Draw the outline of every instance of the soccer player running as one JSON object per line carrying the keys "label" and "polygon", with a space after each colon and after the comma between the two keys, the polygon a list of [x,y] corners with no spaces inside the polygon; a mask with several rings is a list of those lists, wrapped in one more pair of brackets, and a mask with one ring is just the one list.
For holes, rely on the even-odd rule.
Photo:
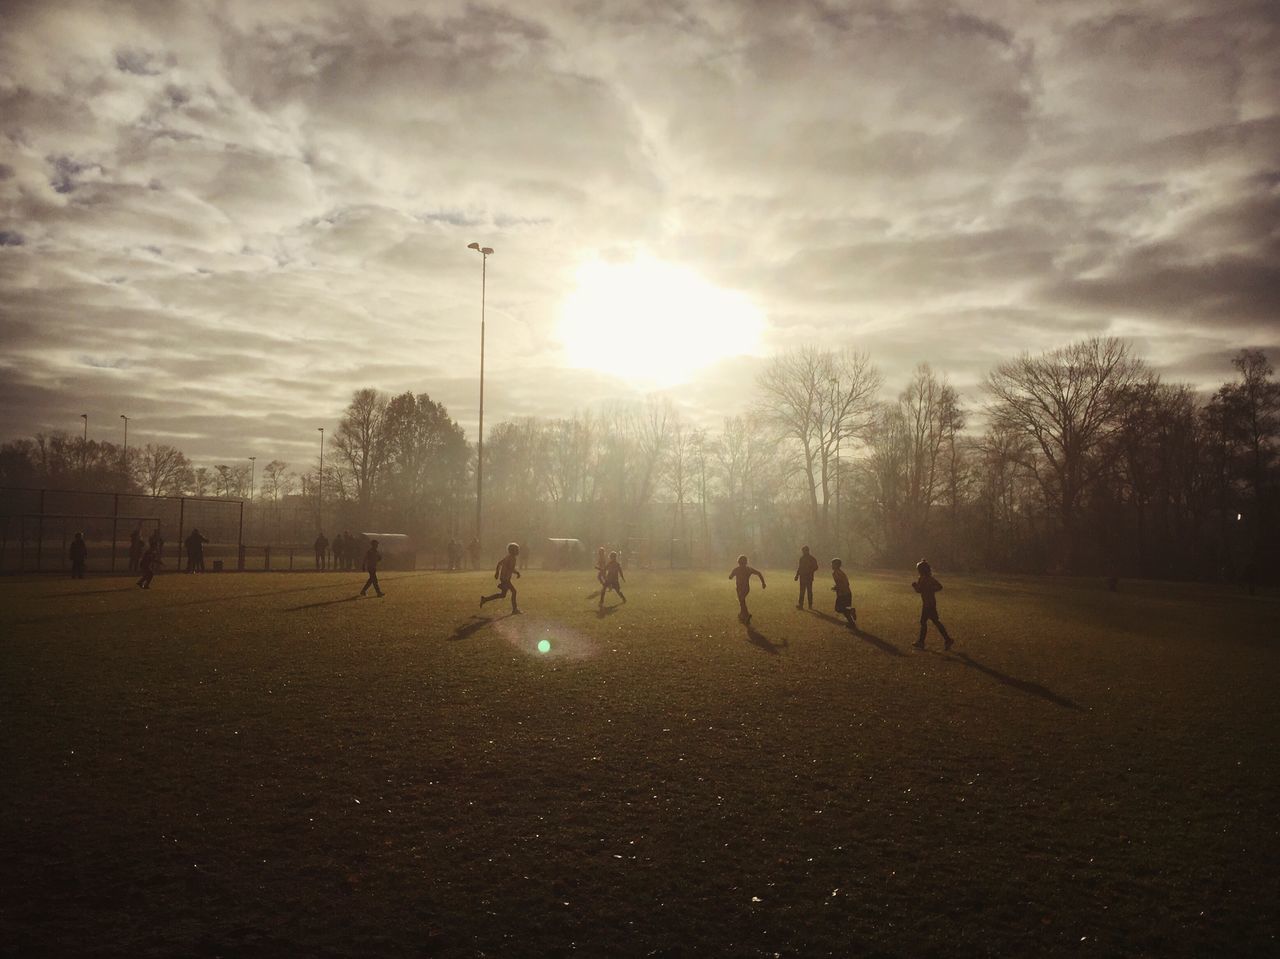
{"label": "soccer player running", "polygon": [[606,593],[611,589],[616,591],[624,604],[627,600],[620,587],[620,582],[626,580],[616,551],[609,552],[609,558],[602,572],[602,588],[600,594],[599,607],[603,608]]}
{"label": "soccer player running", "polygon": [[371,540],[364,558],[364,565],[368,575],[367,580],[360,592],[360,596],[365,596],[370,586],[374,587],[377,596],[381,598],[386,594],[381,590],[377,575],[377,567],[382,558],[379,550],[377,540]]}
{"label": "soccer player running", "polygon": [[857,629],[856,610],[853,605],[850,581],[847,575],[842,568],[842,560],[834,557],[831,561],[832,574],[834,583],[832,589],[836,593],[835,610],[845,616],[847,622],[850,628]]}
{"label": "soccer player running", "polygon": [[762,573],[749,565],[747,555],[739,555],[737,565],[730,573],[728,578],[736,580],[736,589],[740,607],[740,620],[745,623],[749,623],[752,618],[747,606],[746,599],[750,591],[750,580],[753,575],[759,577],[762,589],[767,587]]}
{"label": "soccer player running", "polygon": [[942,584],[932,576],[931,565],[923,559],[915,566],[920,577],[912,583],[913,589],[921,595],[922,603],[919,637],[913,648],[925,649],[925,640],[928,622],[933,621],[944,640],[944,650],[950,650],[954,641],[939,618],[936,603],[936,593],[942,590]]}
{"label": "soccer player running", "polygon": [[480,599],[480,606],[483,607],[487,602],[504,597],[510,592],[511,606],[511,614],[518,614],[522,612],[517,605],[517,591],[511,581],[513,574],[517,579],[522,576],[516,568],[517,559],[521,548],[515,543],[510,543],[507,548],[507,553],[496,565],[494,577],[499,581],[497,593],[486,596],[482,595]]}
{"label": "soccer player running", "polygon": [[813,582],[819,564],[815,557],[811,555],[809,546],[805,545],[802,550],[794,580],[799,582],[799,596],[796,608],[803,609],[807,594],[808,609],[813,609]]}

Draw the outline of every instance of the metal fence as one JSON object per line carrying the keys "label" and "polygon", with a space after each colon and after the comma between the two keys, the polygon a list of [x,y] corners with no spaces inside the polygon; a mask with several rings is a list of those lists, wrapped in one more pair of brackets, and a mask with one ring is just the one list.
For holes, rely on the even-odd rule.
{"label": "metal fence", "polygon": [[218,563],[225,569],[243,568],[244,501],[197,497],[152,496],[72,490],[0,487],[0,572],[31,572],[69,570],[69,548],[76,532],[83,532],[88,550],[87,569],[97,572],[129,570],[132,566],[130,545],[135,531],[144,542],[159,534],[161,560],[171,569],[182,566],[185,550],[183,541],[194,528],[210,541],[204,546],[205,568],[210,570]]}

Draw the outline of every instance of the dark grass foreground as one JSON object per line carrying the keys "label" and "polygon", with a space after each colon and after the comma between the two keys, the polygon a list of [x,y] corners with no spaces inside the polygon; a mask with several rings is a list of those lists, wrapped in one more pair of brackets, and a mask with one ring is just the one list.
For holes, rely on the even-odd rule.
{"label": "dark grass foreground", "polygon": [[1274,955],[1277,949],[1280,602],[1204,587],[1132,584],[1113,596],[1094,583],[954,578],[943,571],[942,616],[959,640],[953,653],[912,651],[918,602],[903,575],[853,578],[864,634],[849,634],[829,612],[797,612],[789,573],[751,594],[755,622],[744,629],[725,574],[633,573],[625,606],[599,613],[588,596],[591,574],[528,573],[520,582],[523,618],[493,602],[478,616],[475,597],[493,581],[480,574],[388,574],[386,599],[355,599],[358,575],[162,575],[148,594],[122,579],[0,581],[0,701],[3,820],[0,850],[0,948],[13,955],[384,956],[735,955]]}

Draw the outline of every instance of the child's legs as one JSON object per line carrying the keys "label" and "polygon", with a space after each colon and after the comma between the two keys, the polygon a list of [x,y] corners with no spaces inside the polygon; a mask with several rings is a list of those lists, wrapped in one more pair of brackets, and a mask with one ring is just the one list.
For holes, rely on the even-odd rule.
{"label": "child's legs", "polygon": [[936,609],[930,610],[930,619],[935,625],[941,635],[944,639],[949,640],[949,635],[944,625],[940,620]]}
{"label": "child's legs", "polygon": [[366,581],[361,590],[361,594],[365,594],[371,585],[377,590],[377,582],[376,573],[370,572]]}
{"label": "child's legs", "polygon": [[738,598],[740,606],[740,612],[745,615],[748,614],[747,603],[746,601],[749,591],[738,591]]}
{"label": "child's legs", "polygon": [[810,608],[813,604],[813,579],[801,582],[802,604],[804,600],[807,595],[807,603]]}
{"label": "child's legs", "polygon": [[518,609],[517,600],[517,591],[513,584],[503,584],[503,594],[510,592],[511,608],[514,613]]}

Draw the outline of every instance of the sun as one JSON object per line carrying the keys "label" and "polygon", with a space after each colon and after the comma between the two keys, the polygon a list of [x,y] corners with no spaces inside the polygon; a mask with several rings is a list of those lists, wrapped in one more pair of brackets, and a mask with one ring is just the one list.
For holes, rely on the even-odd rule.
{"label": "sun", "polygon": [[575,290],[563,302],[559,331],[570,365],[611,374],[640,385],[656,387],[670,386],[689,380],[698,370],[727,357],[758,354],[765,325],[764,315],[745,295],[713,286],[691,270],[642,255],[633,261],[620,263],[588,262],[577,270]]}

